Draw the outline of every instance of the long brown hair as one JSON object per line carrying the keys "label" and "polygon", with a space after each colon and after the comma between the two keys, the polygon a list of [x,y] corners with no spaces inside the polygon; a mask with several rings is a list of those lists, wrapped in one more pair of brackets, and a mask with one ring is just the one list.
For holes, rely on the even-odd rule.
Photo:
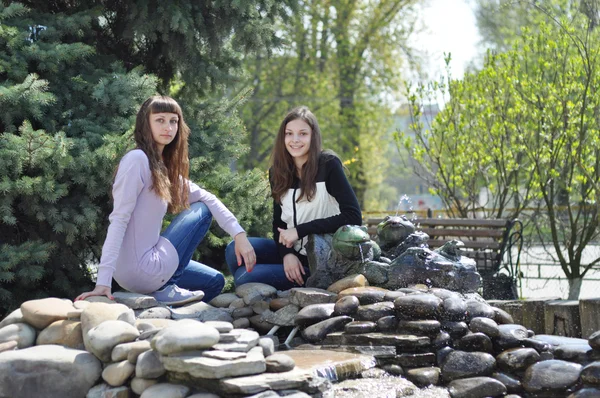
{"label": "long brown hair", "polygon": [[[152,96],[144,102],[137,114],[134,132],[134,138],[138,149],[142,150],[148,156],[152,180],[152,190],[160,197],[168,202],[168,212],[175,213],[189,207],[188,200],[189,189],[184,182],[189,176],[188,139],[190,131],[184,120],[181,108],[175,100],[167,96]],[[173,141],[165,146],[161,154],[153,138],[149,118],[152,113],[174,113],[178,115],[178,130]]]}
{"label": "long brown hair", "polygon": [[285,117],[280,125],[271,156],[271,164],[272,164],[270,176],[272,187],[272,196],[277,203],[281,203],[282,196],[292,187],[294,176],[298,175],[295,164],[292,157],[287,150],[285,144],[285,131],[288,123],[295,120],[301,120],[305,122],[310,126],[312,135],[307,160],[302,167],[300,184],[301,194],[298,198],[297,202],[306,197],[308,201],[312,200],[316,192],[316,178],[318,170],[319,158],[322,151],[322,145],[321,132],[315,115],[305,106],[301,106],[291,110]]}

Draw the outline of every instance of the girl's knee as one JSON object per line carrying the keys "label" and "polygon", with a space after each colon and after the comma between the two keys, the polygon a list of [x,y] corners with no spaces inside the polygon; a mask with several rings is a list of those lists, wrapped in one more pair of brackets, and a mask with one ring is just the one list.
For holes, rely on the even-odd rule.
{"label": "girl's knee", "polygon": [[215,290],[221,292],[225,285],[225,279],[223,274],[221,273],[217,273],[212,279],[212,286]]}
{"label": "girl's knee", "polygon": [[202,216],[203,219],[209,222],[212,222],[212,214],[205,203],[201,202],[195,202],[191,204],[190,205],[190,209],[195,212],[201,212]]}

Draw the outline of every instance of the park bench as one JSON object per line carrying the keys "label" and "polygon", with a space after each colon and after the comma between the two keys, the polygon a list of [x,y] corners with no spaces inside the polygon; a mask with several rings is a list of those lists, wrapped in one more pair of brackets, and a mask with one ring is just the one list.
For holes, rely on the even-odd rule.
{"label": "park bench", "polygon": [[[412,221],[419,231],[426,232],[429,236],[428,245],[432,250],[440,247],[450,240],[456,239],[463,242],[462,254],[475,260],[477,268],[483,280],[483,296],[487,299],[517,299],[516,282],[518,274],[518,267],[522,245],[522,223],[517,219],[512,220],[500,219],[429,218],[418,218]],[[372,218],[365,221],[370,236],[375,237],[377,225],[385,218]]]}

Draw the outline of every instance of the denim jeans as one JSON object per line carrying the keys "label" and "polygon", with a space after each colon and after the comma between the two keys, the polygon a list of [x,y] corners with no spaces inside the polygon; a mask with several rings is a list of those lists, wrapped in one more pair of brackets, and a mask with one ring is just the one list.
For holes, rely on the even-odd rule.
{"label": "denim jeans", "polygon": [[[230,271],[234,277],[235,285],[237,286],[252,282],[264,283],[272,286],[280,290],[287,290],[294,287],[300,287],[300,285],[289,281],[285,274],[283,266],[283,261],[279,253],[277,245],[274,240],[266,238],[256,238],[250,237],[249,240],[255,251],[257,262],[251,272],[247,272],[243,260],[241,266],[238,266],[235,251],[235,243],[233,240],[227,247],[225,253],[225,258]],[[305,282],[310,274],[307,260],[305,256],[297,255],[304,265],[305,275],[302,275]]]}
{"label": "denim jeans", "polygon": [[190,207],[177,215],[163,233],[162,236],[170,241],[176,249],[179,257],[179,264],[174,274],[164,286],[175,284],[182,288],[190,290],[202,290],[205,294],[203,300],[208,302],[221,293],[224,286],[224,277],[219,271],[191,259],[196,248],[209,230],[212,220],[212,215],[205,204],[201,202],[191,203]]}

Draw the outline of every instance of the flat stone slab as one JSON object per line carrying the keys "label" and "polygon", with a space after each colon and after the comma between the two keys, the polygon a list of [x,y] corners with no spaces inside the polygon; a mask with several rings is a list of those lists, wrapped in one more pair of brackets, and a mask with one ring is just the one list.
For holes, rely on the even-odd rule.
{"label": "flat stone slab", "polygon": [[338,379],[342,380],[349,377],[357,375],[364,371],[374,367],[376,362],[373,356],[358,353],[338,351],[323,349],[296,349],[281,352],[293,359],[296,365],[296,369],[312,372],[319,375],[330,375],[334,372]]}
{"label": "flat stone slab", "polygon": [[193,318],[202,321],[217,321],[232,322],[233,319],[229,312],[223,309],[214,307],[204,302],[198,302],[185,306],[171,309],[172,318],[177,320],[182,319]]}
{"label": "flat stone slab", "polygon": [[361,345],[394,346],[403,349],[412,349],[426,347],[430,346],[430,338],[423,336],[418,336],[402,334],[393,334],[371,333],[355,335],[351,334],[346,334],[342,332],[335,332],[327,335],[322,344],[343,345]]}
{"label": "flat stone slab", "polygon": [[233,378],[221,380],[219,384],[219,392],[227,396],[234,394],[246,395],[259,393],[268,390],[288,390],[295,389],[307,392],[313,392],[313,381],[316,377],[309,372],[297,369],[291,371],[280,373],[264,373],[260,375],[245,377]]}

